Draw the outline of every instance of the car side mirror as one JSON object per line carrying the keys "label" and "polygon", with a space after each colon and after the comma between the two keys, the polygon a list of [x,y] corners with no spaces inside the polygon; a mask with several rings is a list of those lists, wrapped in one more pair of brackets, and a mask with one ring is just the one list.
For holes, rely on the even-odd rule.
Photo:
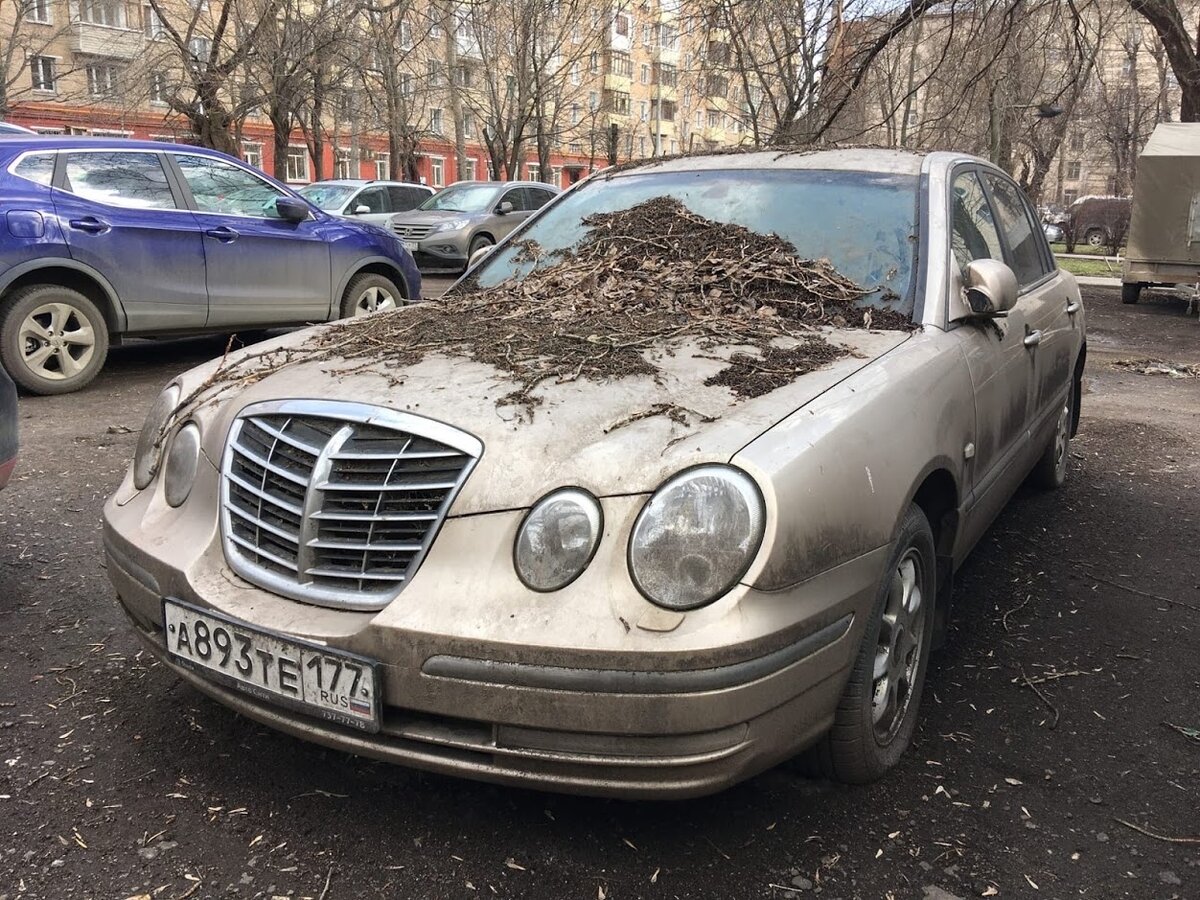
{"label": "car side mirror", "polygon": [[470,257],[468,264],[468,269],[473,268],[493,251],[494,245],[489,245],[478,248]]}
{"label": "car side mirror", "polygon": [[509,201],[502,201],[496,208],[496,214],[505,215],[510,213],[514,210],[513,204]]}
{"label": "car side mirror", "polygon": [[979,259],[968,263],[964,277],[964,295],[972,315],[982,317],[1001,317],[1016,305],[1018,295],[1017,279],[1011,268],[1002,262],[991,259]]}
{"label": "car side mirror", "polygon": [[281,196],[276,198],[275,205],[278,215],[285,221],[296,223],[304,221],[309,217],[310,209],[305,201],[289,196]]}
{"label": "car side mirror", "polygon": [[353,213],[355,215],[361,215],[370,213],[371,211],[370,207],[364,204],[359,204],[354,208]]}

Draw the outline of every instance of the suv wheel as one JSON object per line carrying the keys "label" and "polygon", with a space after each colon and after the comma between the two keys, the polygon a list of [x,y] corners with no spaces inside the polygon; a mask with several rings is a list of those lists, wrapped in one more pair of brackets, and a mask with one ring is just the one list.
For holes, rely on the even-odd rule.
{"label": "suv wheel", "polygon": [[371,273],[366,273],[354,277],[347,287],[342,300],[340,312],[342,318],[356,317],[379,311],[394,309],[406,303],[403,296],[395,284],[384,276]]}
{"label": "suv wheel", "polygon": [[69,393],[80,389],[92,381],[103,366],[109,347],[108,329],[103,316],[95,304],[79,291],[56,285],[34,285],[16,291],[0,309],[0,360],[15,382],[29,392],[44,395]]}
{"label": "suv wheel", "polygon": [[1102,246],[1105,242],[1105,232],[1101,229],[1089,229],[1085,236],[1085,241],[1090,247],[1097,248]]}

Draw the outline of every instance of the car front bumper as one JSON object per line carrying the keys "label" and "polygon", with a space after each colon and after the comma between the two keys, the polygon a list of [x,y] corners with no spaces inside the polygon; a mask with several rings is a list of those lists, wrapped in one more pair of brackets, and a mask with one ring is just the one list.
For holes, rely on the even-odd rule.
{"label": "car front bumper", "polygon": [[433,234],[415,243],[416,249],[411,251],[418,268],[421,272],[434,271],[461,271],[467,266],[469,250],[469,234],[464,230]]}
{"label": "car front bumper", "polygon": [[[563,792],[626,797],[691,797],[715,792],[774,765],[816,740],[830,725],[875,595],[887,548],[866,555],[787,590],[768,594],[741,585],[732,611],[738,627],[705,629],[728,640],[680,654],[684,632],[653,618],[623,624],[632,650],[587,648],[513,643],[505,638],[505,617],[497,610],[470,623],[438,632],[384,621],[389,615],[322,609],[277,597],[242,581],[225,566],[220,544],[193,532],[165,539],[142,521],[137,502],[106,505],[104,542],[110,579],[140,638],[168,667],[203,693],[259,722],[328,747],[442,773]],[[312,640],[380,661],[383,702],[380,732],[371,735],[263,701],[176,664],[166,655],[161,616],[164,595],[233,616],[252,627]],[[422,569],[393,605],[419,603],[421,575],[434,566],[439,542],[455,542],[454,527],[473,528],[480,517],[447,521]],[[174,540],[204,548],[182,563],[168,563]],[[637,498],[620,498],[636,512]]]}

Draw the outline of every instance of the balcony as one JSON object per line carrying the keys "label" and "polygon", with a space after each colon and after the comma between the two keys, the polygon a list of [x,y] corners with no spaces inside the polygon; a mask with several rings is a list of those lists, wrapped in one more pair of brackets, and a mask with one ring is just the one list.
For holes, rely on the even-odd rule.
{"label": "balcony", "polygon": [[142,30],[74,22],[71,26],[71,49],[76,53],[96,57],[118,58],[127,60],[136,58],[142,51],[145,39]]}
{"label": "balcony", "polygon": [[607,91],[613,91],[627,93],[631,92],[632,82],[632,78],[629,76],[619,75],[612,73],[605,75],[603,89]]}

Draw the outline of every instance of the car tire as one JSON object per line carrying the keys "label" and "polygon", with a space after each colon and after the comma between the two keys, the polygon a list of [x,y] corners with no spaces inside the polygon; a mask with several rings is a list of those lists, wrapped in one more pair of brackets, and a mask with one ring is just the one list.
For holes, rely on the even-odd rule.
{"label": "car tire", "polygon": [[1103,246],[1105,242],[1105,232],[1101,229],[1089,229],[1085,236],[1085,241],[1089,246],[1094,248]]}
{"label": "car tire", "polygon": [[1076,402],[1077,385],[1074,381],[1059,413],[1054,432],[1042,454],[1031,472],[1030,479],[1033,484],[1047,490],[1055,490],[1066,482],[1069,458],[1069,447],[1073,426],[1073,409]]}
{"label": "car tire", "polygon": [[470,261],[474,256],[477,251],[486,247],[494,246],[495,241],[486,235],[478,235],[470,241],[468,252],[468,268],[470,265]]}
{"label": "car tire", "polygon": [[[924,512],[914,504],[908,509],[893,548],[854,667],[836,709],[832,728],[799,760],[805,772],[849,784],[864,784],[877,780],[894,767],[910,743],[914,730],[933,638],[936,589],[936,558],[933,534]],[[877,712],[877,696],[884,691],[884,707]],[[877,661],[887,670],[876,678]]]}
{"label": "car tire", "polygon": [[1143,286],[1141,283],[1124,283],[1122,286],[1122,301],[1124,304],[1131,305],[1138,303]]}
{"label": "car tire", "polygon": [[29,393],[44,395],[64,394],[79,390],[92,381],[103,367],[109,348],[109,331],[103,315],[93,301],[78,291],[57,285],[31,285],[18,290],[0,307],[0,361],[15,382]]}
{"label": "car tire", "polygon": [[403,293],[393,281],[385,276],[373,273],[363,273],[352,278],[344,293],[340,308],[340,318],[350,318],[374,312],[395,309],[406,303]]}

